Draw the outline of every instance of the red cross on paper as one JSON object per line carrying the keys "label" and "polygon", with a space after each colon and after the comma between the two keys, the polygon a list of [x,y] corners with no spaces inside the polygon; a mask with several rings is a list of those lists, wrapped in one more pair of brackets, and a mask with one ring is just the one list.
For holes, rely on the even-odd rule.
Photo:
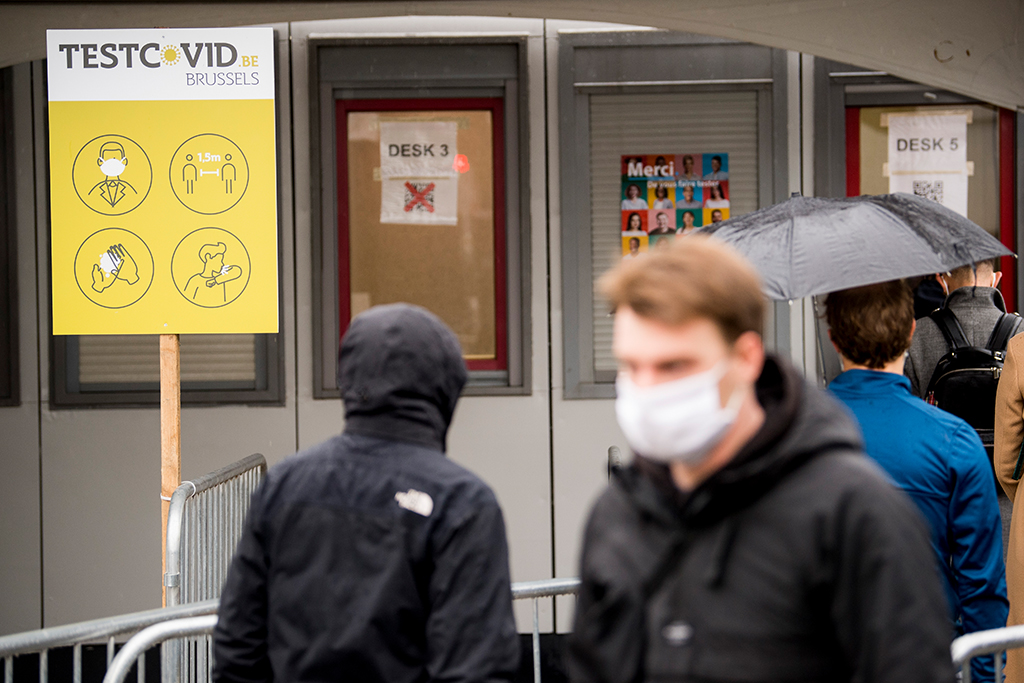
{"label": "red cross on paper", "polygon": [[435,187],[435,183],[430,183],[421,191],[417,190],[415,186],[410,182],[406,182],[405,187],[412,194],[412,198],[404,207],[404,212],[411,212],[417,204],[422,204],[425,209],[429,212],[434,212],[434,206],[428,201],[427,196]]}

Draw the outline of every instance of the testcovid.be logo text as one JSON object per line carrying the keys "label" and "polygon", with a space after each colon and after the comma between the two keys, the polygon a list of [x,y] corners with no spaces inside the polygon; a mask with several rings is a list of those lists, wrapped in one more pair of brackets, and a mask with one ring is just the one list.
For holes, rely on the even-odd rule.
{"label": "testcovid.be logo text", "polygon": [[100,69],[126,68],[131,69],[140,66],[151,69],[187,63],[189,67],[195,68],[200,65],[210,68],[236,66],[254,68],[259,66],[257,55],[239,55],[235,46],[230,43],[182,43],[178,45],[164,45],[153,43],[60,44],[57,49],[65,56],[67,68]]}

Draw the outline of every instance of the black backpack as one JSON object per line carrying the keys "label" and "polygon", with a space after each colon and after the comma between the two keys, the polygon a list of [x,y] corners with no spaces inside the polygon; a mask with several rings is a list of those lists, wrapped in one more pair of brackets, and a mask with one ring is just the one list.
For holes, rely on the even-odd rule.
{"label": "black backpack", "polygon": [[984,348],[970,345],[959,321],[949,308],[940,308],[929,316],[937,325],[946,339],[949,350],[937,363],[925,395],[926,401],[963,419],[976,429],[985,446],[992,447],[996,390],[1003,366],[1006,346],[1020,316],[1004,313],[1000,318]]}

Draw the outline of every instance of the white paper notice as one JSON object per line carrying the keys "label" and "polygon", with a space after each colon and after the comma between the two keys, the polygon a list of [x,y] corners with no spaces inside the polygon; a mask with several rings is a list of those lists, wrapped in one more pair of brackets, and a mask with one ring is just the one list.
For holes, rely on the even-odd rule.
{"label": "white paper notice", "polygon": [[890,192],[906,192],[931,199],[965,216],[967,212],[967,162],[966,151],[967,115],[962,113],[934,114],[908,113],[895,113],[888,116],[888,163]]}
{"label": "white paper notice", "polygon": [[457,178],[417,178],[415,179],[382,179],[381,217],[381,224],[457,225]]}
{"label": "white paper notice", "polygon": [[381,179],[406,178],[449,178],[457,176],[453,163],[456,155],[457,125],[456,121],[411,121],[407,122],[383,122],[379,123],[380,135]]}
{"label": "white paper notice", "polygon": [[962,215],[967,216],[967,174],[932,174],[923,173],[919,174],[902,174],[890,176],[890,192],[906,192],[933,200]]}
{"label": "white paper notice", "polygon": [[890,114],[888,130],[888,160],[890,173],[931,171],[961,173],[966,171],[966,134],[967,118],[965,114],[932,115],[908,114]]}

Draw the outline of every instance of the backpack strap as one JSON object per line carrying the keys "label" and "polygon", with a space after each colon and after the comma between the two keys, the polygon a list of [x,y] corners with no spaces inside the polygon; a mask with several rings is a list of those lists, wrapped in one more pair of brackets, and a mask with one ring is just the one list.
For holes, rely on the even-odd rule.
{"label": "backpack strap", "polygon": [[949,308],[943,307],[933,312],[929,316],[936,324],[942,333],[946,340],[947,344],[951,350],[970,346],[962,327],[959,321],[955,315]]}
{"label": "backpack strap", "polygon": [[1000,318],[991,335],[986,345],[987,350],[1000,354],[1005,351],[1008,342],[1019,319],[1018,316],[1004,313]]}

